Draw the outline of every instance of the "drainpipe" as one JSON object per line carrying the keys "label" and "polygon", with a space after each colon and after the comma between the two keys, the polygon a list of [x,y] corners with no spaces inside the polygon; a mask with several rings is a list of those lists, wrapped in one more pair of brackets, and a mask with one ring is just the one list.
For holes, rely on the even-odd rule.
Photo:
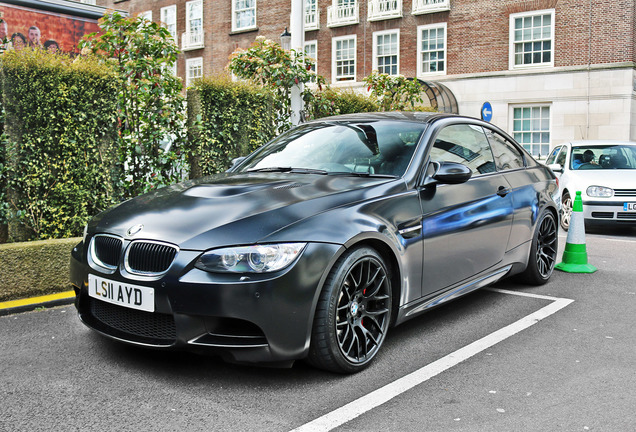
{"label": "drainpipe", "polygon": [[[304,0],[291,0],[291,14],[290,21],[291,43],[291,48],[299,52],[304,51]],[[297,125],[301,122],[303,109],[303,102],[302,98],[303,84],[301,83],[292,87],[290,96],[291,118],[292,125]]]}

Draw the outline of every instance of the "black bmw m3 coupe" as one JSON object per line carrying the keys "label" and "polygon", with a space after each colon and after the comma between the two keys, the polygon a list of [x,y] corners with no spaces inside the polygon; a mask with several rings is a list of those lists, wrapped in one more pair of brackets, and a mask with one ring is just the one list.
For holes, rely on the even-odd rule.
{"label": "black bmw m3 coupe", "polygon": [[476,119],[452,115],[425,113],[378,113],[337,116],[305,123],[289,131],[239,161],[226,173],[176,184],[130,200],[97,215],[88,224],[83,241],[72,251],[71,280],[77,293],[76,304],[81,320],[95,331],[121,342],[155,348],[201,350],[220,355],[229,361],[283,366],[303,358],[317,367],[345,374],[363,370],[378,354],[390,328],[447,301],[512,275],[529,284],[544,284],[550,279],[557,255],[558,209],[553,198],[558,192],[554,173],[533,159],[519,144],[497,127]]}

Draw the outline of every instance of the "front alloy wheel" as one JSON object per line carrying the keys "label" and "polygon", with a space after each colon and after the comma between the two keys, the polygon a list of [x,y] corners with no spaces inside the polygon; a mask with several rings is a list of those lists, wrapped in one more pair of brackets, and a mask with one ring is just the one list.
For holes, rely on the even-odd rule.
{"label": "front alloy wheel", "polygon": [[377,354],[386,336],[390,320],[392,300],[390,279],[388,269],[382,258],[375,250],[368,248],[360,248],[341,258],[329,275],[318,303],[312,334],[309,358],[310,363],[317,367],[339,373],[353,373],[364,369]]}
{"label": "front alloy wheel", "polygon": [[562,228],[566,231],[568,230],[573,209],[573,202],[568,192],[564,192],[562,199],[562,203],[560,213],[560,224]]}

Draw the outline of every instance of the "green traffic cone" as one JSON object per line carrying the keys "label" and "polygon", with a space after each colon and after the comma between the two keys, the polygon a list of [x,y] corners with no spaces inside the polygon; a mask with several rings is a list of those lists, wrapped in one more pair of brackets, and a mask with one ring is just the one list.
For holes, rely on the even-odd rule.
{"label": "green traffic cone", "polygon": [[565,248],[562,259],[562,262],[556,265],[555,269],[571,273],[593,273],[598,269],[588,263],[585,238],[585,232],[581,192],[577,190],[573,206]]}

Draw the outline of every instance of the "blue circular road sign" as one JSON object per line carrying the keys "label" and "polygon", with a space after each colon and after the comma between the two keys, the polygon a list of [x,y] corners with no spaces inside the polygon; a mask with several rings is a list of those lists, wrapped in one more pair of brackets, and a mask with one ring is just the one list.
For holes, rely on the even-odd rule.
{"label": "blue circular road sign", "polygon": [[481,108],[481,119],[488,122],[492,120],[493,112],[491,104],[488,102],[484,102],[484,103]]}

